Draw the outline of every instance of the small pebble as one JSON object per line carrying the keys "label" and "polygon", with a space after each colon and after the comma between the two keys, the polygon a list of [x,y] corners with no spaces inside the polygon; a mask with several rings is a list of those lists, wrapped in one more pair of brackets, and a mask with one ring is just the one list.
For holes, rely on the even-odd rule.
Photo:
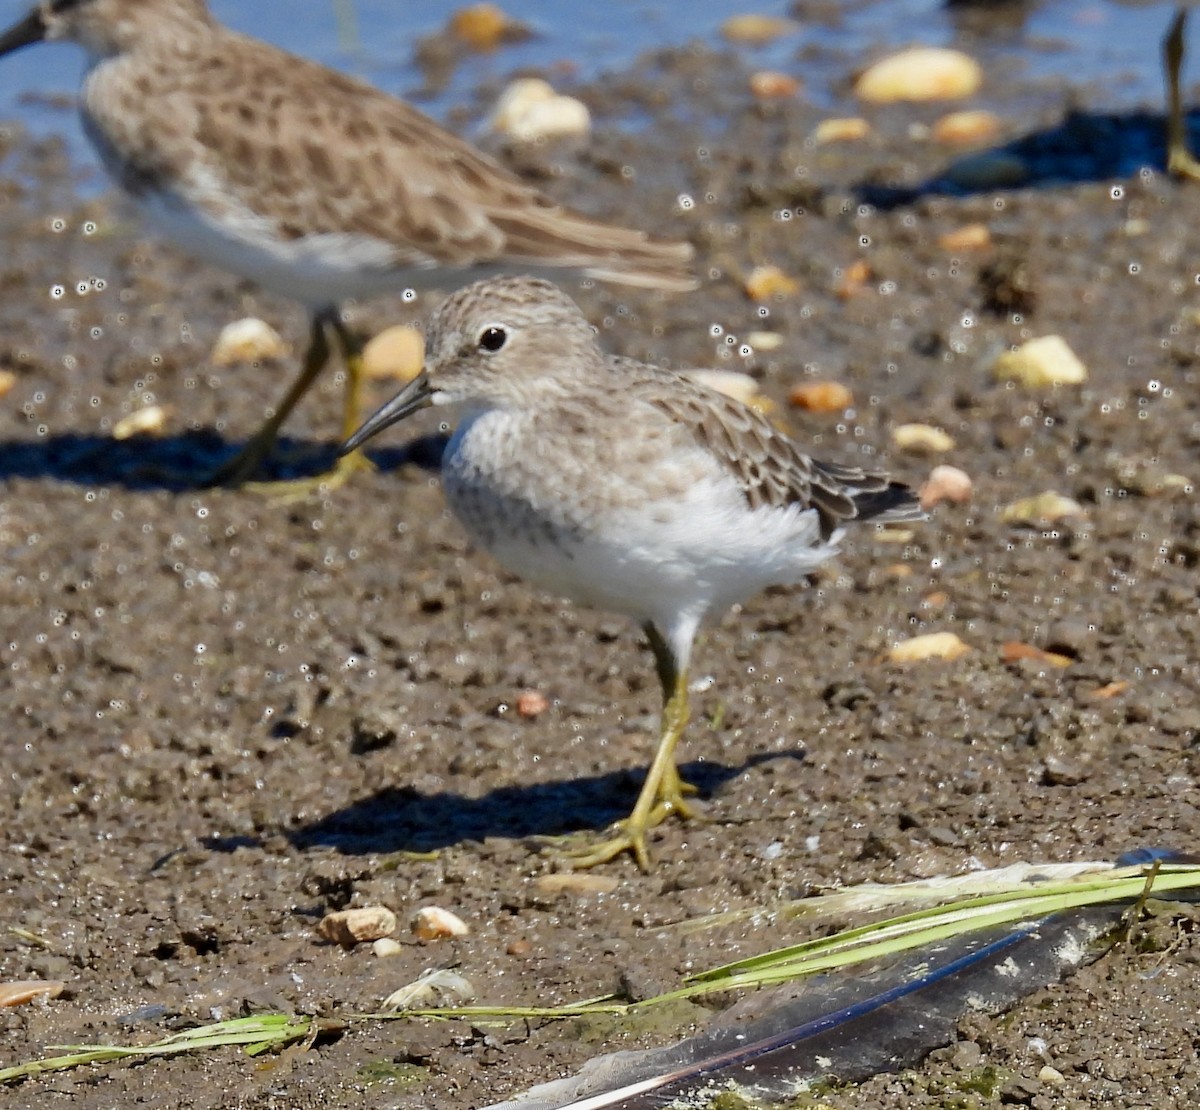
{"label": "small pebble", "polygon": [[892,432],[893,443],[900,450],[918,454],[939,454],[952,450],[956,445],[955,440],[941,428],[919,423],[897,425]]}
{"label": "small pebble", "polygon": [[506,954],[512,956],[521,956],[528,955],[532,950],[533,946],[529,941],[523,938],[519,938],[510,942],[506,947]]}
{"label": "small pebble", "polygon": [[766,100],[793,97],[800,91],[801,84],[797,79],[789,75],[773,71],[759,71],[752,75],[749,82],[752,95],[761,100]]}
{"label": "small pebble", "polygon": [[1086,515],[1085,511],[1079,503],[1054,491],[1047,491],[1035,496],[1019,499],[1002,508],[1000,512],[1000,519],[1006,523],[1037,525],[1053,524],[1065,519]]}
{"label": "small pebble", "polygon": [[231,322],[221,330],[211,355],[211,360],[215,366],[226,367],[241,364],[250,364],[266,360],[285,358],[291,352],[280,336],[271,326],[261,319],[251,317]]}
{"label": "small pebble", "polygon": [[813,141],[821,145],[833,143],[861,141],[871,134],[871,125],[864,119],[855,117],[827,119],[818,124],[813,133]]}
{"label": "small pebble", "polygon": [[577,99],[559,94],[545,81],[539,78],[522,78],[512,81],[500,96],[490,122],[494,130],[519,142],[536,142],[544,139],[587,136],[591,127],[590,113],[585,105]]}
{"label": "small pebble", "polygon": [[816,381],[797,384],[790,392],[788,398],[790,404],[808,411],[822,413],[841,412],[853,405],[853,394],[845,385],[832,381]]}
{"label": "small pebble", "polygon": [[365,376],[371,380],[386,379],[407,382],[415,378],[422,369],[424,357],[424,338],[420,330],[406,325],[398,325],[384,329],[367,342],[362,352],[362,365]]}
{"label": "small pebble", "polygon": [[855,95],[869,103],[890,103],[898,101],[920,101],[958,99],[972,95],[981,87],[983,74],[979,64],[962,52],[939,48],[918,47],[902,51],[876,62],[860,75],[854,86]]}
{"label": "small pebble", "polygon": [[13,389],[16,384],[18,379],[16,374],[9,370],[5,369],[0,369],[0,398],[6,395]]}
{"label": "small pebble", "polygon": [[1029,388],[1041,388],[1049,386],[1079,384],[1087,380],[1088,370],[1060,335],[1047,335],[1027,342],[1013,350],[1000,354],[993,368],[995,379],[1002,381],[1013,381]]}
{"label": "small pebble", "polygon": [[955,146],[980,145],[994,141],[1001,130],[1001,122],[994,113],[983,110],[970,110],[950,113],[942,117],[933,124],[930,136],[938,143]]}
{"label": "small pebble", "polygon": [[787,19],[760,14],[746,13],[729,17],[721,26],[721,34],[728,41],[742,45],[757,46],[765,45],[797,29],[797,23]]}
{"label": "small pebble", "polygon": [[987,225],[980,223],[971,223],[943,234],[937,240],[938,246],[945,251],[954,252],[982,251],[991,247],[992,243],[991,233]]}
{"label": "small pebble", "polygon": [[148,405],[122,418],[112,429],[112,438],[119,441],[129,439],[139,435],[151,435],[159,433],[164,429],[167,419],[167,410],[161,405]]}
{"label": "small pebble", "polygon": [[438,940],[469,935],[471,929],[462,919],[452,912],[439,907],[429,906],[418,910],[413,919],[412,931],[421,940]]}
{"label": "small pebble", "polygon": [[449,27],[451,34],[473,50],[483,53],[491,51],[503,43],[528,36],[528,32],[523,25],[514,20],[497,5],[489,3],[479,3],[458,10],[451,16]]}
{"label": "small pebble", "polygon": [[746,294],[754,301],[761,302],[777,297],[794,295],[799,289],[799,282],[775,265],[763,265],[755,268],[746,280],[744,286]]}
{"label": "small pebble", "polygon": [[317,931],[324,939],[349,947],[362,942],[378,940],[394,932],[397,924],[395,914],[388,908],[381,906],[370,906],[334,912],[326,915],[318,925]]}
{"label": "small pebble", "polygon": [[887,658],[893,663],[907,663],[931,659],[946,660],[955,660],[971,652],[972,648],[951,631],[919,635],[899,642],[890,647]]}
{"label": "small pebble", "polygon": [[959,468],[946,465],[940,465],[932,469],[927,480],[923,483],[918,492],[921,507],[927,510],[944,501],[956,504],[965,504],[971,499],[973,492],[973,482],[969,474]]}
{"label": "small pebble", "polygon": [[403,946],[398,942],[390,937],[383,937],[374,941],[372,946],[375,956],[382,958],[386,958],[400,954],[403,950]]}
{"label": "small pebble", "polygon": [[522,718],[533,719],[545,712],[550,706],[549,700],[541,692],[534,690],[527,690],[519,694],[516,700],[516,708],[518,713]]}

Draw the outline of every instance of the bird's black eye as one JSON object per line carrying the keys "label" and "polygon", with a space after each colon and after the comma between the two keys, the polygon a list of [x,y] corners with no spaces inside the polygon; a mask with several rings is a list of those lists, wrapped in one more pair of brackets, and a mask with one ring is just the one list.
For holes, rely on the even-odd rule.
{"label": "bird's black eye", "polygon": [[478,345],[480,349],[490,352],[498,352],[505,344],[509,335],[504,328],[496,326],[489,326],[483,330],[479,338]]}

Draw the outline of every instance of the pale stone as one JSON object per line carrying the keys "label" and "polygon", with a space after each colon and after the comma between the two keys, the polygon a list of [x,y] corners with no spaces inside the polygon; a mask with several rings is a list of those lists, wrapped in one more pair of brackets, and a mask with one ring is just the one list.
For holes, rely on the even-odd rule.
{"label": "pale stone", "polygon": [[963,52],[940,48],[916,47],[887,57],[867,68],[856,81],[854,91],[860,99],[873,103],[958,99],[972,95],[981,88],[983,73],[978,63]]}
{"label": "pale stone", "polygon": [[1027,342],[1014,350],[1004,353],[997,358],[994,368],[994,376],[1001,381],[1013,381],[1030,388],[1079,384],[1087,380],[1088,370],[1060,335],[1048,335]]}

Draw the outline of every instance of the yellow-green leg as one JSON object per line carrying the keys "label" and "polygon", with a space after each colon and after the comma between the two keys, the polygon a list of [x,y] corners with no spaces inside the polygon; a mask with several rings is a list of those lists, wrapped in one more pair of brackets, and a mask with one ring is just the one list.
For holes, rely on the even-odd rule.
{"label": "yellow-green leg", "polygon": [[[339,489],[355,472],[373,469],[373,465],[360,448],[339,457],[331,469],[314,477],[275,482],[249,483],[246,488],[285,502],[295,501]],[[361,347],[337,315],[326,316],[324,321],[334,332],[344,364],[347,377],[343,403],[342,442],[357,430],[362,420],[362,391],[364,378]],[[311,384],[311,378],[305,383],[303,373],[285,399],[293,405]],[[329,351],[322,327],[321,334],[327,361]]]}
{"label": "yellow-green leg", "polygon": [[1189,149],[1185,116],[1182,101],[1181,74],[1184,51],[1184,34],[1187,13],[1180,7],[1173,19],[1163,44],[1164,68],[1167,90],[1167,171],[1175,176],[1200,180],[1200,163]]}
{"label": "yellow-green leg", "polygon": [[673,652],[656,628],[647,624],[646,631],[654,655],[664,699],[658,746],[635,806],[630,816],[618,824],[616,835],[597,844],[562,854],[575,868],[587,868],[609,861],[625,851],[631,852],[641,870],[650,871],[650,859],[646,843],[646,834],[673,814],[688,820],[698,816],[697,809],[685,801],[685,794],[694,793],[695,788],[681,781],[673,754],[688,720],[687,676],[685,671],[677,667]]}

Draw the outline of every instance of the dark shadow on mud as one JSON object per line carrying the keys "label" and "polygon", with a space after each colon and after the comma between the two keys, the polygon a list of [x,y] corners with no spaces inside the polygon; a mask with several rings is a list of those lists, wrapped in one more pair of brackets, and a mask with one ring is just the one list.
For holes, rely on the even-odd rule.
{"label": "dark shadow on mud", "polygon": [[[908,204],[924,197],[990,195],[1017,188],[1060,189],[1083,183],[1128,180],[1146,168],[1165,174],[1165,122],[1162,115],[1145,112],[1109,114],[1071,110],[1059,125],[1026,135],[1007,144],[957,157],[936,175],[915,186],[899,186],[883,179],[859,181],[854,190],[861,201],[885,208]],[[1200,135],[1192,134],[1193,150],[1200,144]]]}
{"label": "dark shadow on mud", "polygon": [[[390,787],[307,826],[293,830],[287,835],[297,848],[332,847],[346,855],[436,850],[466,841],[482,841],[489,838],[521,839],[534,836],[552,836],[583,830],[602,830],[629,813],[633,806],[644,773],[639,769],[559,782],[499,788],[477,799],[450,793],[426,795],[408,787]],[[697,787],[701,801],[710,798],[722,785],[760,763],[779,758],[805,759],[804,752],[764,753],[749,760],[743,765],[726,767],[703,761],[680,766],[683,779]]]}
{"label": "dark shadow on mud", "polygon": [[[235,455],[241,444],[228,441],[215,431],[200,430],[171,436],[153,437],[142,436],[119,440],[100,435],[70,433],[29,440],[0,442],[0,482],[11,479],[45,480],[91,487],[117,487],[129,490],[185,492],[205,489],[208,477]],[[258,476],[266,481],[309,477],[326,472],[335,462],[337,445],[284,437]],[[384,471],[410,464],[436,470],[446,439],[434,434],[369,452],[371,459]]]}

